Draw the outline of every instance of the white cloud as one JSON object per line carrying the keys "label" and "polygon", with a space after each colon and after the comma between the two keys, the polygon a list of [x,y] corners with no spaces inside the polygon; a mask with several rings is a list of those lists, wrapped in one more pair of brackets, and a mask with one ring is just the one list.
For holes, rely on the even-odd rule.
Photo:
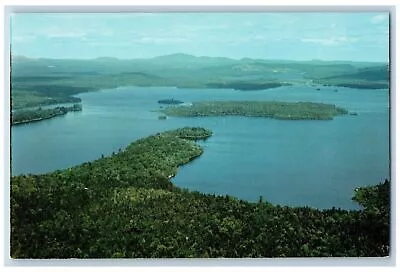
{"label": "white cloud", "polygon": [[36,39],[36,36],[31,34],[27,34],[29,35],[25,35],[13,36],[11,37],[11,41],[17,43],[27,43],[32,41]]}
{"label": "white cloud", "polygon": [[114,35],[114,31],[110,29],[106,29],[99,31],[98,34],[104,36],[112,36]]}
{"label": "white cloud", "polygon": [[129,31],[130,40],[134,43],[149,44],[177,44],[186,43],[191,41],[195,41],[202,35],[196,35],[190,32],[182,30],[182,28],[167,29],[161,28],[155,29],[142,29],[134,31]]}
{"label": "white cloud", "polygon": [[185,38],[179,37],[142,37],[133,41],[136,42],[146,44],[176,44],[188,42],[189,40]]}
{"label": "white cloud", "polygon": [[356,42],[359,39],[355,38],[351,38],[344,36],[340,36],[342,37],[321,38],[305,38],[301,39],[302,42],[309,43],[313,43],[322,45],[327,46],[334,46],[341,45],[343,44]]}
{"label": "white cloud", "polygon": [[91,37],[102,36],[106,37],[110,37],[114,35],[114,30],[109,27],[98,26],[76,27],[55,26],[49,27],[41,29],[34,30],[34,33],[38,36],[48,38],[46,39],[61,38],[74,39],[87,40]]}
{"label": "white cloud", "polygon": [[82,32],[70,31],[61,31],[63,32],[46,33],[45,36],[49,38],[81,38],[86,36],[86,33]]}
{"label": "white cloud", "polygon": [[382,15],[377,15],[372,17],[370,21],[373,24],[378,24],[388,19],[388,16],[385,14],[380,14]]}
{"label": "white cloud", "polygon": [[253,36],[252,39],[256,41],[266,41],[267,39],[268,38],[262,35],[258,35],[260,34]]}
{"label": "white cloud", "polygon": [[125,47],[130,46],[133,44],[130,42],[124,42],[106,41],[93,41],[95,42],[90,42],[86,44],[93,47],[101,46],[112,47]]}
{"label": "white cloud", "polygon": [[81,38],[86,37],[87,33],[79,29],[70,29],[59,27],[48,27],[50,28],[45,28],[35,31],[37,35],[43,36],[50,39],[55,38]]}

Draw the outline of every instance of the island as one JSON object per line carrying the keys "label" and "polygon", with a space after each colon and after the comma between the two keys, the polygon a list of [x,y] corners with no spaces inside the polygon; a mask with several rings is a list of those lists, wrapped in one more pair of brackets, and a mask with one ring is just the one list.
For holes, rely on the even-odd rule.
{"label": "island", "polygon": [[82,111],[82,104],[75,104],[69,107],[61,106],[53,108],[47,109],[43,109],[40,107],[36,109],[32,110],[18,110],[11,113],[11,125],[17,125],[26,123],[35,122],[56,117],[57,116],[64,115],[69,112],[74,111]]}
{"label": "island", "polygon": [[309,102],[289,102],[267,101],[206,101],[202,102],[193,102],[191,106],[187,106],[167,107],[159,110],[168,116],[187,117],[225,116],[263,117],[284,120],[329,120],[338,115],[348,114],[348,110],[335,106],[337,105]]}
{"label": "island", "polygon": [[212,136],[212,132],[211,130],[199,127],[184,127],[184,128],[171,131],[168,131],[164,133],[165,135],[177,137],[183,139],[194,140],[205,140],[211,136]]}
{"label": "island", "polygon": [[[298,61],[255,59],[250,58],[238,59],[215,57],[200,57],[179,53],[154,58],[125,60],[112,58],[85,59],[87,60],[30,58],[11,54],[10,70],[11,74],[11,103],[12,110],[64,103],[77,103],[81,102],[76,94],[128,86],[167,87],[206,89],[232,89],[244,91],[262,90],[290,85],[311,84],[311,87],[330,86],[369,89],[387,89],[389,85],[390,66],[388,62],[376,63],[317,61]],[[169,67],[169,69],[160,69],[160,67]],[[59,68],[54,67],[55,62]]]}
{"label": "island", "polygon": [[158,103],[160,104],[175,105],[182,104],[185,102],[178,100],[176,100],[172,98],[173,99],[167,99],[159,100]]}
{"label": "island", "polygon": [[[387,82],[377,82],[359,81],[339,80],[325,80],[325,82],[329,82],[323,85],[328,86],[334,86],[351,88],[360,89],[385,89],[389,88],[389,83]],[[322,80],[318,80],[319,83],[323,82]]]}
{"label": "island", "polygon": [[389,255],[390,211],[390,181],[371,186],[356,189],[354,200],[363,206],[361,210],[345,210],[334,208],[321,210],[308,207],[293,207],[274,205],[262,199],[252,202],[241,200],[231,196],[202,193],[175,186],[171,179],[178,171],[179,166],[190,162],[203,154],[204,149],[194,141],[211,137],[213,131],[199,127],[187,127],[151,135],[132,143],[123,150],[77,166],[44,174],[11,176],[10,185],[10,242],[10,257],[19,259],[42,258],[184,258],[208,258],[227,257],[231,258],[292,257],[338,257],[385,256]]}
{"label": "island", "polygon": [[231,89],[245,91],[251,91],[262,90],[280,87],[283,86],[288,86],[292,85],[290,83],[282,82],[269,81],[265,82],[249,81],[233,81],[231,82],[216,82],[208,83],[206,84],[207,88],[208,88]]}

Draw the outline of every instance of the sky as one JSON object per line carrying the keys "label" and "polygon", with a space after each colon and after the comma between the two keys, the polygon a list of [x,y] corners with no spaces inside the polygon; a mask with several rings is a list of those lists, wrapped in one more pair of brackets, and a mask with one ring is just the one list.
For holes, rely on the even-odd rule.
{"label": "sky", "polygon": [[146,58],[176,53],[184,53],[199,56],[228,57],[238,59],[246,57],[268,59],[304,60],[318,59],[326,60],[374,61],[387,62],[389,58],[389,13],[358,12],[324,13],[317,13],[19,13],[11,15],[11,42],[12,54],[30,57],[89,59],[100,57],[115,57],[123,59]]}

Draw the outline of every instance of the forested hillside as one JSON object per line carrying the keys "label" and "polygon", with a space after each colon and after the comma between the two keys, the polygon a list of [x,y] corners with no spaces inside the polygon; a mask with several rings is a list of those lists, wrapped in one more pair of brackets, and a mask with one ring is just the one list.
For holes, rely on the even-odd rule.
{"label": "forested hillside", "polygon": [[388,65],[380,65],[382,66],[373,67],[361,68],[353,73],[337,75],[315,79],[314,82],[320,84],[337,86],[353,88],[368,89],[382,89],[389,88],[389,77],[390,73]]}
{"label": "forested hillside", "polygon": [[13,109],[61,103],[73,103],[80,102],[79,98],[72,96],[79,93],[123,86],[172,86],[182,88],[198,88],[231,89],[247,91],[256,90],[262,90],[295,84],[309,84],[310,82],[330,85],[360,88],[388,88],[387,63],[338,62],[328,61],[286,61],[243,58],[239,60],[226,58],[212,57],[199,57],[183,54],[173,54],[147,59],[132,59],[100,58],[89,60],[65,59],[32,59],[24,57],[12,56],[11,65],[11,93]]}
{"label": "forested hillside", "polygon": [[13,258],[161,258],[184,257],[289,257],[312,256],[387,256],[389,252],[390,182],[386,181],[375,186],[357,189],[354,199],[364,206],[363,210],[348,211],[339,209],[319,210],[308,207],[290,207],[273,205],[260,199],[259,203],[251,203],[228,196],[219,196],[187,191],[173,185],[169,179],[178,172],[178,166],[189,162],[202,154],[203,150],[194,140],[205,139],[211,136],[212,132],[201,128],[186,128],[157,134],[137,141],[115,154],[71,168],[41,175],[20,175],[11,178],[11,254]]}

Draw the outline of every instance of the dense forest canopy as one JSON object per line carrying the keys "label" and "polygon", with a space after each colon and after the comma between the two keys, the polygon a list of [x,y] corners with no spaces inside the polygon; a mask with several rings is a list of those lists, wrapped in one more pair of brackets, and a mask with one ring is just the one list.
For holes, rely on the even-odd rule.
{"label": "dense forest canopy", "polygon": [[40,175],[20,175],[11,177],[11,257],[16,258],[161,258],[184,257],[302,257],[385,256],[389,255],[390,182],[386,181],[377,185],[356,189],[355,198],[364,208],[350,211],[335,208],[322,210],[306,207],[290,207],[271,204],[260,199],[257,204],[226,196],[213,195],[190,191],[176,187],[169,179],[178,172],[178,166],[189,162],[202,154],[203,150],[194,140],[206,139],[213,134],[209,129],[187,127],[153,135],[130,144],[127,148],[111,155],[70,168]]}
{"label": "dense forest canopy", "polygon": [[[230,197],[192,192],[175,186],[170,179],[178,172],[178,167],[195,159],[204,152],[196,140],[205,140],[213,134],[209,129],[187,127],[153,135],[130,144],[127,148],[108,156],[70,168],[40,175],[20,175],[11,177],[11,257],[16,258],[161,258],[184,257],[307,257],[388,256],[390,249],[390,180],[371,187],[356,188],[354,198],[363,208],[359,210],[326,209],[320,210],[309,207],[291,207],[274,205],[261,199],[257,204]],[[12,124],[49,118],[82,109],[80,105],[30,110],[25,108],[64,103],[80,103],[80,98],[73,96],[79,93],[123,86],[175,86],[179,88],[192,88],[233,89],[245,91],[258,90],[300,84],[315,87],[316,84],[365,89],[380,89],[389,87],[389,68],[387,63],[332,62],[320,61],[285,61],[199,57],[183,54],[175,54],[151,59],[120,60],[115,58],[99,58],[91,60],[33,59],[11,56],[11,82]],[[298,103],[241,101],[196,102],[191,105],[166,107],[160,110],[169,116],[250,116],[297,120],[302,119],[329,120],[338,115],[347,114],[347,110],[328,104],[304,102]]]}
{"label": "dense forest canopy", "polygon": [[193,102],[192,105],[178,106],[172,106],[159,110],[169,116],[193,117],[216,116],[236,116],[259,117],[264,117],[285,120],[331,120],[334,116],[339,115],[348,114],[347,110],[331,104],[304,102],[290,102],[268,101],[204,101],[200,102]]}
{"label": "dense forest canopy", "polygon": [[27,109],[14,111],[11,115],[11,124],[14,125],[43,120],[52,118],[57,116],[64,115],[69,112],[74,111],[82,111],[82,104],[75,104],[69,107],[67,106],[60,106],[53,108],[47,109],[43,109],[40,107],[36,109],[32,109],[28,110]]}

